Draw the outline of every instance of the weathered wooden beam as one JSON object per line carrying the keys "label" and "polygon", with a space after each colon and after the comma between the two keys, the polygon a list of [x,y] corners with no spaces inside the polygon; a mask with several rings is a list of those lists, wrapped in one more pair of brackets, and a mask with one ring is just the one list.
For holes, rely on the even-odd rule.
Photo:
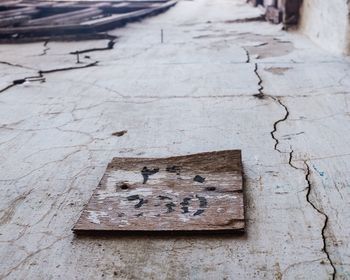
{"label": "weathered wooden beam", "polygon": [[90,32],[92,33],[84,33],[60,34],[54,35],[56,34],[42,35],[44,36],[39,35],[31,37],[26,36],[28,37],[12,38],[10,37],[4,38],[0,36],[0,43],[10,44],[23,43],[28,43],[40,41],[42,42],[49,41],[73,41],[94,40],[107,39],[109,40],[114,38],[108,35],[109,34],[101,33],[94,33]]}
{"label": "weathered wooden beam", "polygon": [[64,23],[68,23],[74,20],[75,21],[81,19],[92,18],[90,17],[102,14],[102,11],[98,9],[94,8],[90,8],[82,10],[81,10],[55,15],[40,18],[31,20],[27,22],[27,25],[31,25],[32,26],[50,24]]}
{"label": "weathered wooden beam", "polygon": [[12,17],[26,15],[32,15],[38,13],[38,10],[34,7],[23,7],[15,9],[0,11],[0,18],[7,17]]}
{"label": "weathered wooden beam", "polygon": [[[98,1],[73,1],[77,4],[82,4],[87,5],[105,3],[113,4],[124,3],[154,3],[163,4],[168,2],[171,0],[149,0],[145,1],[141,0],[140,1],[136,0],[129,0],[123,1],[125,0],[117,1],[100,1],[96,0]],[[58,3],[72,2],[70,1],[72,0],[68,0],[64,1],[58,1]]]}
{"label": "weathered wooden beam", "polygon": [[[0,28],[0,39],[5,40],[13,40],[28,37],[32,38],[37,37],[58,36],[80,34],[92,34],[100,31],[104,31],[124,24],[127,22],[140,19],[146,16],[158,13],[167,9],[176,4],[177,1],[156,1],[147,1],[147,4],[142,4],[138,1],[125,3],[124,2],[110,4],[111,2],[94,3],[90,4],[88,9],[76,10],[77,5],[71,5],[55,6],[63,2],[59,2],[54,5],[47,5],[47,2],[37,10],[32,6],[20,8],[27,13],[39,13],[36,19],[21,18],[25,24],[18,27],[12,27]],[[54,9],[70,9],[68,13],[52,14],[57,11]],[[113,15],[91,20],[92,17],[101,16],[104,14],[111,14]],[[8,26],[9,21],[4,21],[2,26]],[[49,16],[39,17],[45,13],[49,14]],[[17,9],[16,13],[22,16],[21,12]],[[138,10],[124,13],[129,10],[137,9]],[[120,14],[112,14],[118,12]],[[19,21],[21,19],[15,19]]]}
{"label": "weathered wooden beam", "polygon": [[137,4],[129,3],[119,3],[121,4],[116,4],[109,7],[105,7],[101,8],[105,13],[113,14],[122,13],[126,13],[144,9],[151,8],[152,8],[154,4],[150,3],[135,3]]}
{"label": "weathered wooden beam", "polygon": [[52,24],[68,24],[79,23],[84,20],[88,20],[94,17],[95,17],[99,16],[103,14],[103,11],[99,9],[94,9],[90,11],[88,11],[83,13],[68,17],[63,17],[52,21]]}
{"label": "weathered wooden beam", "polygon": [[160,12],[173,6],[178,2],[176,1],[169,1],[169,2],[156,6],[158,7],[146,9],[123,14],[118,14],[103,18],[89,21],[81,23],[82,26],[88,26],[92,27],[96,30],[98,31],[102,31],[119,26],[126,23],[126,22],[136,20],[149,15]]}
{"label": "weathered wooden beam", "polygon": [[196,154],[166,158],[114,158],[108,167],[101,181],[81,215],[73,230],[76,234],[97,233],[158,232],[216,232],[243,232],[245,227],[241,154],[240,150],[231,150]]}
{"label": "weathered wooden beam", "polygon": [[28,26],[20,27],[4,28],[0,28],[0,36],[4,36],[4,37],[8,36],[12,37],[14,36],[18,37],[25,36],[43,36],[52,34],[53,35],[68,34],[81,33],[92,32],[92,29],[88,26],[86,26],[75,24],[71,25],[59,25],[37,26]]}
{"label": "weathered wooden beam", "polygon": [[0,6],[3,7],[10,7],[15,6],[21,3],[23,1],[21,0],[15,0],[11,1],[5,1],[0,3]]}
{"label": "weathered wooden beam", "polygon": [[27,15],[24,15],[20,16],[16,16],[12,17],[0,18],[0,27],[10,26],[16,24],[23,23],[29,20],[30,18],[31,17]]}

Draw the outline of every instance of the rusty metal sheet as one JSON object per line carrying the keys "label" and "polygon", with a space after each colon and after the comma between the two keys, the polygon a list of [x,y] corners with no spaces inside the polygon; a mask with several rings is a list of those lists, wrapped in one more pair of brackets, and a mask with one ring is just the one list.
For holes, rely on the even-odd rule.
{"label": "rusty metal sheet", "polygon": [[244,231],[244,205],[243,198],[241,154],[239,150],[222,151],[196,154],[185,156],[162,158],[114,158],[107,168],[106,172],[74,227],[73,231],[78,234],[83,233],[107,231],[112,232],[144,232],[155,231],[159,232],[214,231]]}

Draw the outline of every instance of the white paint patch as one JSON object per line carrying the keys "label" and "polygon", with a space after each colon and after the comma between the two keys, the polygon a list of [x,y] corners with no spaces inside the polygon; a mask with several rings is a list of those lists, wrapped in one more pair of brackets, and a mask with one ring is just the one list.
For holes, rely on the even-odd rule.
{"label": "white paint patch", "polygon": [[89,213],[87,217],[87,219],[91,222],[95,224],[99,224],[101,223],[100,220],[101,217],[108,217],[108,214],[106,212],[100,211],[86,211]]}

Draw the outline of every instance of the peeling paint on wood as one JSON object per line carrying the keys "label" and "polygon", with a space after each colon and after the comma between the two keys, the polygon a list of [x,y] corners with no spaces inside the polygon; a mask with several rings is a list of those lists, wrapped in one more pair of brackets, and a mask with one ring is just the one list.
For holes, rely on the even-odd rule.
{"label": "peeling paint on wood", "polygon": [[107,168],[106,172],[73,230],[76,234],[97,231],[216,231],[244,231],[244,211],[242,187],[242,174],[241,153],[238,149],[218,152],[204,153],[185,156],[155,159],[147,158],[114,158]]}

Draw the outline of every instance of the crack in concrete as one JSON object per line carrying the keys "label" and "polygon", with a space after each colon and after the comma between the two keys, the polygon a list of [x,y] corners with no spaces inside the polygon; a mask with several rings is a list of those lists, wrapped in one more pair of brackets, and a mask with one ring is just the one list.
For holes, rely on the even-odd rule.
{"label": "crack in concrete", "polygon": [[[328,215],[322,211],[310,200],[310,196],[312,189],[312,184],[310,179],[311,171],[309,166],[306,160],[303,160],[306,169],[299,168],[293,164],[293,157],[294,151],[291,146],[291,150],[289,153],[289,157],[288,164],[294,169],[298,170],[302,170],[305,174],[305,179],[307,183],[307,187],[306,200],[318,213],[324,217],[324,224],[321,230],[321,234],[323,242],[323,246],[322,250],[326,255],[328,261],[331,266],[333,271],[332,276],[332,280],[335,280],[336,276],[336,269],[334,264],[327,249],[327,242],[325,232],[327,228],[329,219]],[[259,93],[254,95],[256,97],[260,99],[267,97],[271,98],[276,102],[285,109],[285,113],[284,117],[274,122],[273,126],[273,130],[270,132],[271,136],[275,141],[274,149],[280,153],[285,153],[278,148],[279,142],[278,138],[276,138],[275,134],[277,131],[278,124],[287,120],[290,114],[287,105],[283,104],[280,98],[264,94],[263,80],[258,72],[258,65],[256,62],[255,65],[254,72],[258,78]]]}
{"label": "crack in concrete", "polygon": [[0,61],[0,64],[2,64],[15,67],[26,69],[31,70],[35,70],[32,68],[28,67],[18,64],[11,63],[6,61]]}
{"label": "crack in concrete", "polygon": [[258,79],[258,87],[259,85],[258,91],[259,93],[258,94],[254,94],[253,96],[259,98],[259,99],[263,99],[265,96],[263,89],[264,90],[263,84],[262,86],[263,81],[259,73],[258,72],[259,68],[258,70],[258,63],[255,63],[255,65],[254,72]]}
{"label": "crack in concrete", "polygon": [[289,116],[289,111],[286,105],[285,106],[279,98],[270,97],[273,99],[281,106],[283,107],[285,111],[285,115],[280,119],[276,121],[273,125],[273,130],[270,132],[271,136],[275,141],[274,149],[280,153],[284,153],[278,148],[279,142],[279,141],[275,134],[277,132],[277,128],[278,124],[287,120]]}
{"label": "crack in concrete", "polygon": [[[94,62],[81,66],[75,66],[63,68],[59,68],[47,70],[38,70],[38,76],[34,76],[26,77],[22,79],[14,80],[11,84],[0,90],[0,94],[17,85],[22,84],[27,81],[35,81],[39,80],[45,82],[44,74],[54,73],[56,72],[67,71],[85,68],[96,66],[99,62],[94,60]],[[118,37],[112,35],[108,35],[109,40],[106,47],[102,48],[92,48],[84,50],[74,52],[70,52],[70,53],[78,56],[78,64],[79,62],[79,54],[91,52],[98,51],[110,50],[114,48],[116,38]],[[3,64],[11,66],[34,70],[34,69],[17,64],[13,64],[5,61],[0,61],[0,64]],[[43,43],[44,48],[45,47],[42,54],[38,55],[41,56],[46,55],[47,51],[51,48],[46,47],[49,42],[48,40]]]}
{"label": "crack in concrete", "polygon": [[34,190],[32,189],[22,194],[13,200],[10,204],[0,211],[0,212],[4,213],[3,214],[0,219],[0,225],[2,225],[6,224],[10,222],[12,218],[15,214],[16,209],[20,203],[26,199],[29,194]]}
{"label": "crack in concrete", "polygon": [[[250,54],[248,50],[244,47],[241,48],[243,48],[245,52],[247,57],[246,62],[246,63],[250,63]],[[257,68],[257,63],[256,66]]]}
{"label": "crack in concrete", "polygon": [[11,84],[0,90],[0,94],[15,86],[14,82],[13,84]]}
{"label": "crack in concrete", "polygon": [[108,42],[106,47],[98,48],[91,48],[83,50],[72,52],[69,53],[73,55],[78,55],[80,54],[92,52],[99,51],[111,50],[113,49],[116,42],[114,41],[118,38],[114,36],[109,35],[111,36],[111,38]]}
{"label": "crack in concrete", "polygon": [[98,60],[94,62],[81,66],[75,66],[62,68],[58,68],[47,70],[39,70],[37,76],[31,76],[20,79],[14,80],[11,84],[0,90],[0,94],[15,86],[22,84],[28,81],[38,81],[45,82],[45,79],[44,74],[48,74],[58,72],[67,71],[85,68],[96,66],[98,64]]}
{"label": "crack in concrete", "polygon": [[309,165],[307,162],[307,160],[303,160],[303,161],[305,168],[300,168],[294,165],[293,162],[293,157],[294,151],[291,146],[291,151],[289,154],[289,165],[294,169],[303,171],[305,175],[305,179],[307,183],[307,187],[306,188],[307,191],[306,196],[306,200],[317,212],[318,213],[324,217],[324,222],[323,226],[321,230],[321,234],[323,242],[323,245],[322,250],[326,255],[328,261],[331,266],[333,271],[332,276],[332,280],[335,280],[337,271],[333,262],[327,249],[327,241],[325,232],[327,228],[329,219],[328,215],[320,209],[310,200],[310,196],[312,189],[312,184],[310,178],[311,174],[311,170]]}
{"label": "crack in concrete", "polygon": [[303,170],[303,169],[296,167],[293,163],[293,155],[294,151],[291,147],[291,150],[289,154],[289,158],[288,163],[293,169],[299,170]]}
{"label": "crack in concrete", "polygon": [[332,280],[335,280],[337,271],[335,266],[329,253],[327,249],[327,241],[325,232],[327,228],[329,219],[328,215],[320,209],[310,200],[310,196],[312,189],[312,184],[310,178],[311,174],[311,170],[309,165],[307,162],[307,160],[303,160],[303,161],[305,168],[301,168],[294,165],[293,162],[293,158],[294,150],[290,146],[291,150],[289,156],[288,164],[294,169],[303,171],[305,175],[305,179],[307,183],[306,191],[307,190],[306,196],[306,200],[317,212],[318,213],[324,217],[324,222],[323,226],[321,230],[321,234],[323,243],[322,251],[326,254],[327,259],[333,271],[332,276]]}
{"label": "crack in concrete", "polygon": [[259,85],[258,91],[259,93],[252,95],[260,99],[265,99],[263,98],[268,97],[270,98],[280,105],[285,111],[285,115],[280,119],[274,122],[273,126],[273,130],[269,133],[274,141],[275,141],[274,150],[278,151],[280,153],[284,153],[278,148],[279,142],[278,138],[275,135],[276,131],[277,133],[278,124],[287,120],[290,114],[287,106],[282,102],[280,97],[277,97],[265,94],[264,91],[263,81],[259,73],[258,63],[255,63],[255,65],[254,72],[258,79],[258,87]]}
{"label": "crack in concrete", "polygon": [[66,235],[61,237],[60,237],[55,240],[46,246],[36,250],[28,254],[24,259],[19,262],[14,266],[7,271],[0,275],[0,278],[3,279],[7,277],[12,273],[19,267],[25,263],[31,258],[39,253],[48,249],[52,247],[59,242],[65,239],[70,237],[70,235]]}
{"label": "crack in concrete", "polygon": [[330,265],[331,265],[333,271],[332,275],[332,279],[335,280],[337,271],[333,262],[327,249],[327,242],[325,234],[325,230],[327,229],[329,218],[327,214],[320,209],[310,200],[310,196],[312,189],[312,184],[310,179],[311,173],[310,167],[306,160],[304,160],[304,164],[306,168],[305,173],[306,171],[305,179],[307,183],[307,188],[306,199],[309,204],[321,215],[324,217],[324,224],[321,231],[321,234],[323,242],[323,246],[322,250],[326,255]]}
{"label": "crack in concrete", "polygon": [[47,54],[48,50],[50,50],[49,46],[48,48],[47,46],[49,42],[47,39],[46,42],[45,40],[43,46],[44,48],[41,54],[39,54],[39,56],[43,56]]}
{"label": "crack in concrete", "polygon": [[90,67],[97,66],[98,62],[99,61],[97,61],[81,66],[75,66],[63,68],[59,68],[47,70],[41,70],[38,72],[40,77],[42,78],[44,73],[45,74],[46,74],[58,72],[67,71],[79,69],[86,68]]}

